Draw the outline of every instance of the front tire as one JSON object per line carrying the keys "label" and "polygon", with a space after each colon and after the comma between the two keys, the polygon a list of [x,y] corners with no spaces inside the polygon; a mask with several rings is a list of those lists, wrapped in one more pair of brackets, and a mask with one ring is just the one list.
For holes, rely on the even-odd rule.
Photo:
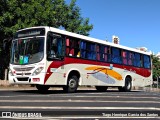
{"label": "front tire", "polygon": [[64,85],[63,90],[68,93],[73,93],[77,91],[78,85],[78,77],[77,76],[73,76],[69,78],[67,84],[67,86],[65,86]]}

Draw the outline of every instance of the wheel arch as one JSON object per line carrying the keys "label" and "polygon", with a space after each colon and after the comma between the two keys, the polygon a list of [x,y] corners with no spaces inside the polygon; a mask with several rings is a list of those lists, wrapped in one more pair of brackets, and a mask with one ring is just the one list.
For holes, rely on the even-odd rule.
{"label": "wheel arch", "polygon": [[78,84],[80,84],[80,80],[81,76],[79,71],[74,69],[75,70],[70,70],[68,73],[66,81],[66,85],[68,81],[68,80],[71,76],[76,75],[79,81],[78,80]]}
{"label": "wheel arch", "polygon": [[131,78],[130,79],[132,83],[132,76],[130,75],[126,75],[125,79],[127,78]]}
{"label": "wheel arch", "polygon": [[128,77],[131,81],[132,82],[133,80],[132,76],[128,74],[127,75],[126,74],[124,78],[124,82],[123,86],[125,86],[126,77],[127,79]]}

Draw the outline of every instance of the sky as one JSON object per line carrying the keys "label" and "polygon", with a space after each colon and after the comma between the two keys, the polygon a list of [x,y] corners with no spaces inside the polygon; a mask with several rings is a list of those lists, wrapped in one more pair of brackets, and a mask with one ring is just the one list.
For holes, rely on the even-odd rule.
{"label": "sky", "polygon": [[[133,48],[141,47],[145,47],[149,49],[147,50],[156,53],[160,52],[160,37],[159,39],[160,31],[160,0],[77,0],[76,5],[81,9],[80,12],[82,17],[85,18],[89,18],[90,21],[89,24],[93,24],[93,28],[90,32],[90,37],[91,37],[103,40],[107,40],[112,43],[112,36],[114,35],[118,36],[120,40],[120,44],[126,46]],[[71,0],[65,0],[68,4]]]}

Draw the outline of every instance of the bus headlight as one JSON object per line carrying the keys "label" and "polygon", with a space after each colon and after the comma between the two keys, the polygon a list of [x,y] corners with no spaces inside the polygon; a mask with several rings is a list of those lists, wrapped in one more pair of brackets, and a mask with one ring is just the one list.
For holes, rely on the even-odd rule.
{"label": "bus headlight", "polygon": [[40,67],[38,68],[34,71],[32,75],[34,76],[39,74],[43,69],[43,67]]}

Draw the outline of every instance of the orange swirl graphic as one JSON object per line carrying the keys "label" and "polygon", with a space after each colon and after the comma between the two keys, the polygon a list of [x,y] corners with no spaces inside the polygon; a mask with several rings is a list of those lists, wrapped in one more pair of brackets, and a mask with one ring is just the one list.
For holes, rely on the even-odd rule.
{"label": "orange swirl graphic", "polygon": [[93,72],[88,74],[94,74],[98,72],[102,72],[105,73],[105,74],[110,76],[118,80],[122,80],[122,76],[117,72],[113,70],[111,70],[107,68],[96,66],[91,66],[93,67],[88,67],[84,69],[87,70],[93,70]]}

